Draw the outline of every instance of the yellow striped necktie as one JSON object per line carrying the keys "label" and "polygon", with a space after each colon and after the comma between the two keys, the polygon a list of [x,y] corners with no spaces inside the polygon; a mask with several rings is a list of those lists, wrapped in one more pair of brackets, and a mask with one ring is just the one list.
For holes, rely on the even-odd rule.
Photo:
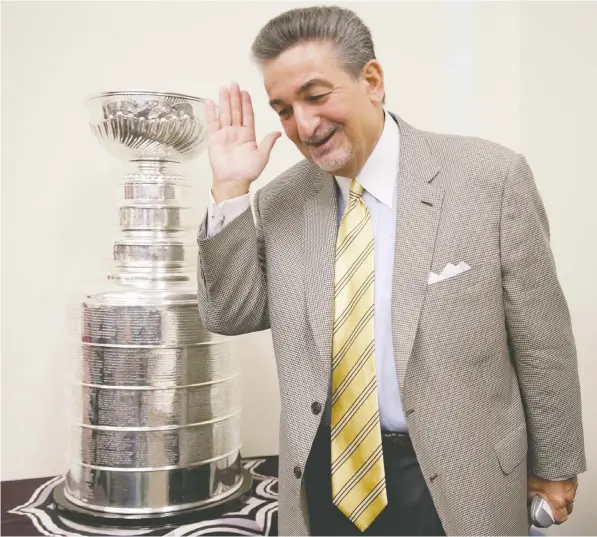
{"label": "yellow striped necktie", "polygon": [[334,504],[363,532],[372,523],[387,503],[374,355],[374,255],[373,232],[369,213],[362,198],[364,188],[353,179],[350,186],[349,202],[341,221],[337,235],[335,268],[334,329],[332,344],[332,398],[331,425],[332,496]]}

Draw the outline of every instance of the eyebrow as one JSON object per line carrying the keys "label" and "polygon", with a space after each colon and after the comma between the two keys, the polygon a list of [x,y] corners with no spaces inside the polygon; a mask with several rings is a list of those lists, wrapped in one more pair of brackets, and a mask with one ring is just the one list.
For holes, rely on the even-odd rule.
{"label": "eyebrow", "polygon": [[[297,95],[305,92],[311,89],[315,86],[323,86],[327,88],[332,88],[332,84],[328,81],[324,79],[315,77],[309,80],[301,85],[297,91]],[[269,101],[270,106],[273,107],[284,104],[284,101],[277,99],[273,99]]]}

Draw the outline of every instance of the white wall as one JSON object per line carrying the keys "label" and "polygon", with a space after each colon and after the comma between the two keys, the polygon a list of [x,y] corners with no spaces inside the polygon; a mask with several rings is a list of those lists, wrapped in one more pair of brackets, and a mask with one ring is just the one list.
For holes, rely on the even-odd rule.
{"label": "white wall", "polygon": [[[82,285],[90,291],[108,267],[114,230],[113,186],[121,168],[90,135],[82,102],[86,95],[102,90],[157,89],[215,97],[219,86],[234,79],[252,93],[258,120],[258,137],[279,127],[275,114],[269,110],[259,74],[248,58],[248,48],[256,32],[271,16],[300,3],[122,2],[2,2],[2,479],[51,475],[64,472],[67,416],[64,375],[67,367],[65,298]],[[570,302],[578,345],[590,470],[582,478],[577,505],[571,523],[552,529],[553,534],[595,533],[597,518],[590,504],[596,493],[597,399],[589,379],[595,374],[597,290],[592,274],[596,265],[594,197],[597,193],[593,163],[596,83],[595,4],[549,3],[359,3],[344,3],[357,11],[371,28],[386,75],[389,108],[414,125],[424,129],[484,136],[528,155],[549,212],[560,277]],[[277,454],[279,401],[275,366],[269,332],[237,338],[234,346],[243,357],[244,451],[245,455]],[[278,142],[269,165],[255,186],[261,186],[300,158],[295,148],[285,139]],[[205,210],[210,183],[206,154],[191,166],[198,212]]]}
{"label": "white wall", "polygon": [[555,535],[597,535],[597,512],[595,508],[597,492],[597,396],[595,390],[597,371],[597,280],[594,276],[597,266],[597,168],[595,162],[597,143],[597,2],[527,2],[521,7],[521,146],[533,169],[550,218],[552,243],[561,281],[570,306],[578,353],[585,428],[588,472],[579,477],[579,490],[573,516],[568,523],[549,531]]}

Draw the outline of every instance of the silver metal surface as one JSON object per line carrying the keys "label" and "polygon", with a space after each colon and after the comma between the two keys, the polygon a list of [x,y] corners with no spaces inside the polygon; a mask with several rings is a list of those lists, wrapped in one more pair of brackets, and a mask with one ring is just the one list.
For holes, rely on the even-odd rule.
{"label": "silver metal surface", "polygon": [[[78,420],[81,426],[108,427],[119,429],[126,428],[192,427],[199,429],[195,424],[221,419],[238,414],[240,407],[238,375],[229,379],[217,382],[172,388],[114,387],[108,387],[100,385],[76,385],[73,397],[75,411],[72,418]],[[194,432],[189,430],[184,433]]]}
{"label": "silver metal surface", "polygon": [[539,528],[546,528],[555,523],[555,518],[551,506],[544,498],[539,495],[534,495],[531,502],[530,509],[529,507],[531,521],[533,525]]}
{"label": "silver metal surface", "polygon": [[206,140],[205,101],[201,98],[173,93],[138,91],[125,91],[123,92],[107,92],[98,94],[89,98],[87,104],[91,127],[96,137],[110,153],[124,160],[170,160],[179,162],[196,156]]}
{"label": "silver metal surface", "polygon": [[[65,497],[76,505],[89,508],[88,504],[71,495],[67,490],[79,490],[81,496],[101,498],[104,512],[124,515],[175,512],[189,509],[198,506],[205,506],[235,492],[242,485],[240,459],[239,454],[233,454],[199,466],[149,471],[121,471],[83,466],[71,469],[68,475],[65,490]],[[192,487],[187,486],[186,482],[193,483]]]}
{"label": "silver metal surface", "polygon": [[131,162],[124,175],[119,208],[119,233],[113,244],[113,270],[107,274],[104,287],[82,297],[71,317],[74,337],[70,345],[72,372],[69,465],[64,494],[69,503],[97,512],[127,515],[161,514],[209,505],[235,493],[242,484],[243,474],[240,462],[240,397],[239,368],[226,339],[209,333],[199,319],[196,291],[196,232],[199,219],[188,200],[190,186],[179,163],[199,155],[205,144],[204,102],[199,98],[155,92],[110,92],[92,97],[87,103],[93,134],[112,155]]}

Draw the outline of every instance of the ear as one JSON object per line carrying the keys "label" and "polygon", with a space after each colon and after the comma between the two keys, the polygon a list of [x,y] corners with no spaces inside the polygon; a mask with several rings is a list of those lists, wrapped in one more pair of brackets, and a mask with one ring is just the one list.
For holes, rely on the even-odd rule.
{"label": "ear", "polygon": [[379,61],[374,59],[368,62],[363,68],[362,73],[362,77],[364,85],[370,100],[374,104],[382,104],[385,93],[384,77],[383,70]]}

